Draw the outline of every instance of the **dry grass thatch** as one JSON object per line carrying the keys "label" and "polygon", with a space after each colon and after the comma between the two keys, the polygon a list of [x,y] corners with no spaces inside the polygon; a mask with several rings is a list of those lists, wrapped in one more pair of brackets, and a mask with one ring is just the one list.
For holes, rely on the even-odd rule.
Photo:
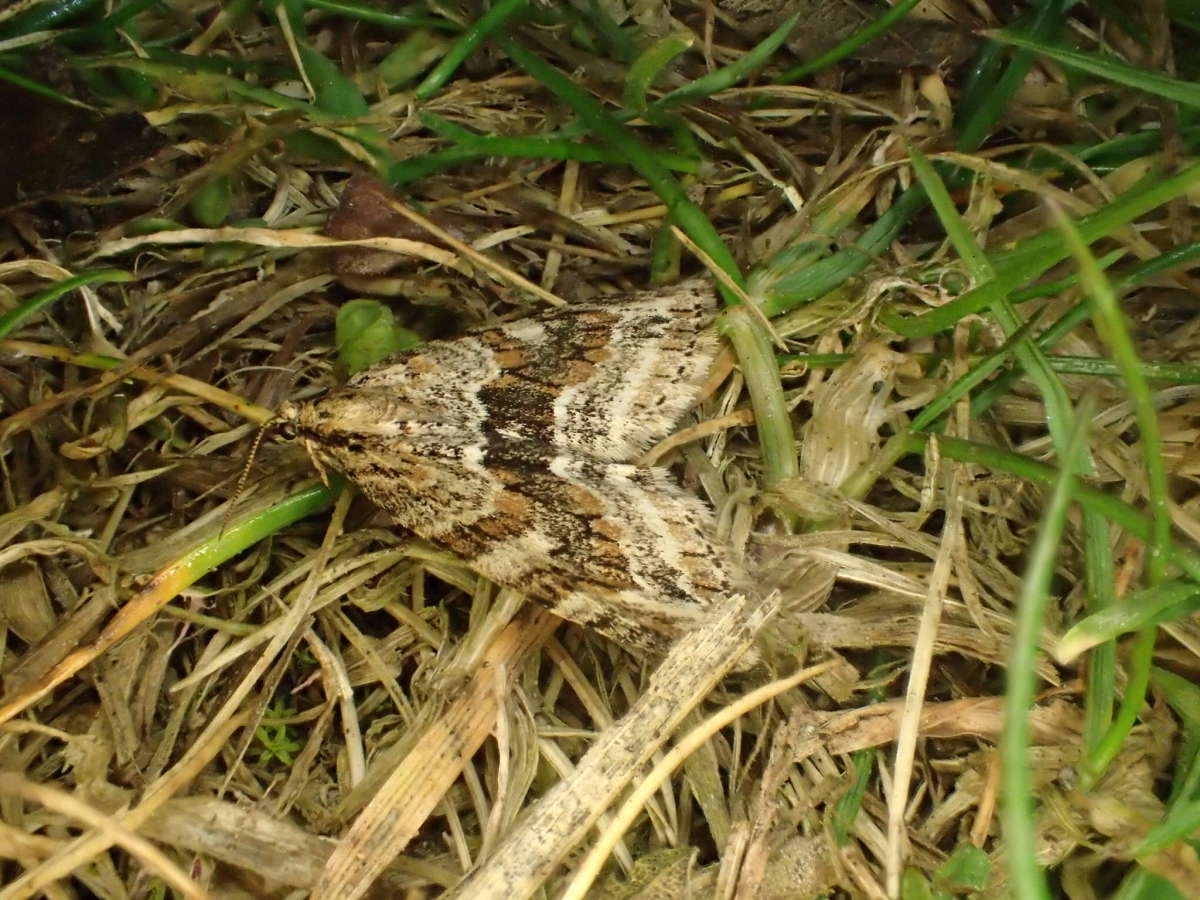
{"label": "dry grass thatch", "polygon": [[[1082,898],[1143,886],[1200,896],[1200,869],[1179,816],[1189,810],[1197,640],[1193,621],[1197,394],[1192,229],[1196,180],[1182,164],[1197,134],[1170,94],[1082,76],[1067,61],[1042,58],[1005,95],[982,148],[954,143],[985,91],[967,80],[983,31],[1017,19],[1009,4],[939,3],[958,24],[909,20],[898,35],[809,76],[771,80],[826,51],[881,10],[842,4],[722,2],[533,4],[506,32],[423,83],[481,13],[428,4],[399,25],[315,3],[282,16],[190,0],[138,13],[112,39],[18,38],[71,24],[16,28],[28,3],[0,13],[0,47],[61,97],[143,96],[143,116],[13,104],[7,165],[22,178],[0,206],[0,454],[4,490],[0,529],[0,897],[264,897],[455,896],[738,897],[1035,896],[1042,866],[1061,895]],[[282,403],[318,397],[376,346],[334,331],[353,299],[384,346],[452,335],[473,324],[669,282],[723,260],[653,172],[665,171],[750,276],[732,326],[747,334],[684,429],[650,456],[706,499],[761,590],[720,609],[661,660],[636,655],[479,578],[458,559],[399,530],[361,497],[323,485],[302,448],[261,427]],[[1192,64],[1181,43],[1191,21],[1164,3],[1112,20],[1101,2],[1072,8],[1065,33],[1166,78]],[[1066,282],[1090,257],[1022,269],[1056,230],[1055,215],[1075,217],[1109,278]],[[1140,394],[1095,297],[1114,285],[1152,393]],[[936,164],[957,215],[910,206],[913,146]],[[518,55],[523,46],[625,122],[599,125]],[[92,136],[97,173],[62,178],[31,160]],[[1005,687],[1029,693],[1028,739],[1013,758]],[[1038,802],[999,816],[1006,759]],[[1144,176],[1154,166],[1180,172],[1153,203]],[[743,73],[737,67],[772,34],[791,35]],[[1090,630],[1066,630],[1107,603],[1119,612]],[[1107,148],[1157,128],[1163,140],[1121,153]],[[753,643],[769,665],[726,674]],[[731,78],[671,103],[714,70]],[[1109,728],[1122,695],[1133,706],[1122,730]]]}

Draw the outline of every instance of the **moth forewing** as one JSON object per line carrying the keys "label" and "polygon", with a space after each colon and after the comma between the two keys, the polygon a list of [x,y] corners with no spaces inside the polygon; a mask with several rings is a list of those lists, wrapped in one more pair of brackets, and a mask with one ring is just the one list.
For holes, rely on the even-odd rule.
{"label": "moth forewing", "polygon": [[501,585],[520,590],[560,615],[636,648],[658,651],[694,625],[708,607],[745,588],[746,580],[725,545],[716,539],[712,510],[678,486],[664,469],[631,464],[639,453],[668,434],[695,403],[720,347],[712,326],[717,300],[708,285],[692,280],[665,291],[641,292],[619,300],[579,305],[469,331],[457,339],[431,342],[359,374],[323,399],[280,410],[317,463],[341,470],[402,527],[459,555],[479,573]]}

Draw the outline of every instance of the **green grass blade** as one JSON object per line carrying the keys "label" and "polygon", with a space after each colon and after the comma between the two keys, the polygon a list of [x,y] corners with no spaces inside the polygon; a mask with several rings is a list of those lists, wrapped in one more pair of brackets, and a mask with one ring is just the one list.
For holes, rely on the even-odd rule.
{"label": "green grass blade", "polygon": [[64,280],[44,291],[37,293],[14,308],[0,316],[0,339],[7,336],[41,310],[67,294],[85,285],[132,281],[133,277],[131,273],[117,269],[105,269],[78,275]]}
{"label": "green grass blade", "polygon": [[[1143,283],[1153,276],[1177,267],[1189,265],[1200,257],[1200,242],[1181,246],[1163,253],[1158,257],[1138,263],[1114,281],[1114,288],[1124,289]],[[1090,305],[1082,301],[1064,314],[1036,338],[1039,348],[1050,349],[1090,317]],[[1005,373],[972,400],[972,417],[979,417],[1010,389],[1024,371],[1017,367]],[[1188,371],[1192,367],[1179,364],[1163,364],[1145,363],[1142,367],[1146,377],[1189,383],[1191,377]],[[1059,373],[1074,373],[1074,366],[1093,365],[1095,374],[1109,374],[1107,368],[1112,365],[1106,360],[1091,364],[1085,363],[1073,364],[1068,357],[1050,357],[1049,362]],[[1041,294],[1043,288],[1052,286],[1043,284],[1013,296],[1013,302]],[[1096,261],[1103,270],[1125,251],[1115,251]],[[1056,284],[1075,283],[1078,279],[1078,273],[1074,273]]]}
{"label": "green grass blade", "polygon": [[1173,23],[1200,32],[1200,10],[1192,0],[1167,0],[1167,8],[1169,16]]}
{"label": "green grass blade", "polygon": [[10,38],[52,29],[60,27],[100,6],[103,0],[51,0],[36,5],[14,16],[0,27],[0,38]]}
{"label": "green grass blade", "polygon": [[655,110],[664,110],[677,105],[708,96],[729,88],[748,78],[758,69],[767,62],[777,49],[782,45],[801,17],[798,12],[786,20],[762,41],[732,64],[713,71],[667,94],[652,105]]}
{"label": "green grass blade", "polygon": [[[911,185],[859,238],[852,246],[779,279],[765,299],[763,309],[767,315],[774,316],[828,293],[871,264],[900,232],[906,222],[928,202],[924,189],[918,185]],[[959,151],[970,152],[977,148],[1003,112],[1012,95],[1023,80],[1033,56],[1026,51],[1018,51],[1000,79],[980,76],[977,98],[963,107],[962,124],[955,146]],[[1054,32],[1062,18],[1062,0],[1042,0],[1031,32],[1039,35]],[[965,182],[965,177],[952,172],[947,179],[953,187]],[[985,49],[984,56],[994,55]]]}
{"label": "green grass blade", "polygon": [[909,145],[908,150],[913,169],[944,229],[955,249],[977,281],[991,280],[995,274],[987,255],[971,234],[955,205],[944,183],[923,153],[915,145]]}
{"label": "green grass blade", "polygon": [[[1057,482],[1060,473],[1054,467],[1029,457],[994,446],[956,438],[937,436],[938,448],[943,457],[1006,472],[1035,483],[1050,486]],[[1097,490],[1075,477],[1073,481],[1073,500],[1089,511],[1095,511],[1130,534],[1143,540],[1148,540],[1153,532],[1150,519],[1125,502],[1103,491]],[[1173,565],[1177,565],[1194,581],[1200,582],[1200,552],[1175,543],[1170,550],[1167,560]],[[907,453],[924,454],[928,441],[936,438],[925,434],[904,435],[904,448]]]}
{"label": "green grass blade", "polygon": [[1074,660],[1078,655],[1104,642],[1113,640],[1127,633],[1157,626],[1162,623],[1176,620],[1200,608],[1200,586],[1190,580],[1169,580],[1159,585],[1129,594],[1105,609],[1080,620],[1063,634],[1056,645],[1055,657],[1064,663]]}
{"label": "green grass blade", "polygon": [[[1171,545],[1171,525],[1168,487],[1157,414],[1148,384],[1140,370],[1140,360],[1124,320],[1114,291],[1097,266],[1081,237],[1063,215],[1058,223],[1066,242],[1080,269],[1081,279],[1090,294],[1096,328],[1119,369],[1132,403],[1139,428],[1143,458],[1147,473],[1147,493],[1152,525],[1146,571],[1147,582],[1153,587],[1164,581]],[[1116,756],[1141,712],[1149,682],[1156,632],[1148,627],[1137,636],[1127,661],[1127,682],[1121,704],[1110,728],[1089,756],[1081,778],[1085,787],[1094,783]]]}
{"label": "green grass blade", "polygon": [[910,217],[926,205],[927,199],[923,189],[918,185],[913,185],[901,195],[891,207],[863,232],[854,245],[817,262],[797,267],[775,280],[764,299],[763,310],[768,317],[773,317],[828,293],[873,263],[899,233]]}
{"label": "green grass blade", "polygon": [[452,48],[417,87],[414,95],[418,101],[427,100],[441,90],[466,59],[486,40],[509,20],[527,7],[527,0],[497,0],[481,17],[464,30]]}
{"label": "green grass blade", "polygon": [[673,60],[692,46],[696,37],[690,33],[669,35],[654,42],[641,53],[630,66],[625,87],[623,91],[623,102],[628,109],[643,113],[647,106],[646,95],[655,80],[666,66]]}
{"label": "green grass blade", "polygon": [[[1116,701],[1117,670],[1116,641],[1108,641],[1094,647],[1088,661],[1085,683],[1083,745],[1087,754],[1097,747],[1111,724]],[[1107,520],[1092,511],[1084,510],[1084,574],[1089,614],[1100,613],[1111,608],[1116,603],[1113,552],[1110,540],[1110,528]]]}
{"label": "green grass blade", "polygon": [[62,40],[75,44],[87,45],[111,37],[117,29],[133,19],[144,11],[159,4],[162,0],[130,0],[114,10],[97,23],[72,30],[69,34],[63,36]]}
{"label": "green grass blade", "polygon": [[[473,136],[470,141],[465,141],[454,147],[399,162],[390,167],[387,178],[392,185],[397,187],[429,175],[448,170],[463,163],[479,159],[494,157],[560,159],[584,162],[619,164],[627,161],[619,153],[604,147],[579,143],[574,141],[536,136],[509,137]],[[651,151],[666,169],[693,174],[699,170],[699,161],[678,154],[664,151]]]}
{"label": "green grass blade", "polygon": [[1000,749],[1003,768],[1001,815],[1012,888],[1016,897],[1050,899],[1049,888],[1037,860],[1036,810],[1031,767],[1028,761],[1032,731],[1028,715],[1035,699],[1039,637],[1049,605],[1051,583],[1060,551],[1060,543],[1072,500],[1072,478],[1077,468],[1087,464],[1086,440],[1088,415],[1080,415],[1081,426],[1075,428],[1063,455],[1063,466],[1055,482],[1038,535],[1029,552],[1029,562],[1018,599],[1005,698],[1005,723]]}
{"label": "green grass blade", "polygon": [[1034,320],[1030,320],[1010,336],[1005,343],[978,361],[965,373],[954,381],[915,416],[909,426],[911,432],[927,431],[964,396],[970,392],[1004,364],[1015,351],[1020,342],[1024,341],[1035,324]]}
{"label": "green grass blade", "polygon": [[265,510],[233,524],[216,537],[203,543],[191,551],[172,566],[172,571],[179,582],[177,590],[193,583],[208,572],[264,539],[277,533],[295,522],[314,514],[329,506],[344,487],[344,483],[335,476],[329,486],[317,484],[296,493]]}
{"label": "green grass blade", "polygon": [[1183,736],[1177,756],[1176,776],[1172,780],[1169,804],[1200,798],[1200,685],[1167,670],[1156,667],[1152,672],[1152,682],[1181,721]]}
{"label": "green grass blade", "polygon": [[1121,374],[1132,401],[1140,433],[1143,457],[1147,472],[1147,489],[1150,513],[1155,523],[1147,567],[1148,580],[1152,584],[1160,583],[1165,576],[1166,561],[1171,541],[1171,522],[1168,483],[1158,417],[1149,385],[1142,371],[1142,364],[1122,313],[1115,293],[1081,238],[1068,221],[1063,217],[1058,226],[1063,229],[1066,242],[1080,269],[1081,279],[1091,298],[1093,310],[1093,321]]}
{"label": "green grass blade", "polygon": [[994,40],[1041,54],[1064,66],[1191,107],[1200,107],[1200,86],[1195,83],[1135,67],[1110,56],[1064,48],[1042,41],[1003,31],[987,33]]}
{"label": "green grass blade", "polygon": [[[1026,336],[1027,328],[1007,297],[1000,293],[993,304],[993,314],[1010,337],[1015,339],[1014,352],[1018,360],[1039,388],[1046,410],[1047,423],[1057,450],[1061,454],[1065,449],[1072,423],[1073,412],[1067,392],[1037,345]],[[922,153],[916,147],[909,147],[913,167],[951,241],[975,278],[987,282],[994,278],[995,270],[958,213],[944,184]],[[1090,462],[1082,468],[1090,473]]]}
{"label": "green grass blade", "polygon": [[902,19],[915,7],[920,0],[901,0],[877,18],[863,27],[828,51],[809,61],[787,70],[773,81],[778,84],[791,84],[799,81],[814,73],[822,70],[849,56],[859,49],[885,32]]}
{"label": "green grass blade", "polygon": [[[598,0],[588,0],[583,8],[578,11],[580,18],[593,33],[598,45],[605,47],[614,59],[624,63],[631,63],[638,55],[639,49],[634,40],[634,31],[622,28],[609,12],[609,5]],[[615,12],[622,7],[613,7]]]}
{"label": "green grass blade", "polygon": [[738,360],[755,415],[755,423],[762,451],[764,484],[769,489],[799,474],[798,460],[791,418],[785,399],[769,336],[758,315],[743,304],[728,308],[717,324],[721,332],[730,342]]}
{"label": "green grass blade", "polygon": [[37,81],[4,67],[0,67],[0,81],[5,81],[39,96],[67,105],[94,111],[95,107],[64,94]]}
{"label": "green grass blade", "polygon": [[[978,286],[943,306],[917,317],[903,318],[893,313],[881,314],[886,325],[905,338],[928,337],[951,328],[963,317],[980,312],[998,302],[1006,292],[1041,275],[1052,266],[1065,259],[1069,252],[1060,233],[1048,231],[1027,239],[1012,250],[991,255],[992,265],[999,274],[994,281]],[[1073,221],[1083,241],[1090,243],[1184,193],[1200,181],[1200,164],[1195,164],[1166,179],[1149,178],[1101,210]]]}
{"label": "green grass blade", "polygon": [[297,49],[303,70],[314,90],[314,104],[323,111],[342,118],[358,118],[367,116],[370,110],[369,105],[355,83],[342,72],[341,68],[297,35]]}
{"label": "green grass blade", "polygon": [[[1096,357],[1050,356],[1046,359],[1055,372],[1066,374],[1092,375],[1099,377],[1115,377],[1123,374],[1122,368],[1116,363],[1107,359]],[[1138,361],[1137,370],[1143,380],[1153,379],[1176,384],[1200,384],[1200,365],[1180,363],[1155,363]]]}
{"label": "green grass blade", "polygon": [[1200,828],[1200,800],[1191,800],[1172,807],[1166,819],[1149,831],[1135,847],[1132,852],[1136,858],[1164,851],[1171,845],[1192,837]]}
{"label": "green grass blade", "polygon": [[422,27],[456,32],[461,30],[456,24],[444,18],[425,15],[410,15],[391,12],[351,0],[303,0],[306,7],[385,27],[399,29],[406,29]]}
{"label": "green grass blade", "polygon": [[[972,152],[978,148],[1004,112],[1016,91],[1023,83],[1033,60],[1033,55],[1029,50],[1018,49],[998,76],[993,75],[998,67],[999,53],[990,49],[998,45],[992,44],[981,55],[983,63],[971,89],[967,91],[956,116],[958,132],[954,147],[959,151]],[[1036,39],[1043,39],[1056,33],[1061,26],[1065,10],[1074,0],[1039,0],[1028,33]]]}
{"label": "green grass blade", "polygon": [[[992,309],[993,314],[1009,336],[1023,335],[1015,342],[1014,351],[1019,361],[1039,388],[1045,405],[1047,421],[1058,452],[1064,451],[1071,427],[1073,413],[1066,391],[1038,347],[1025,336],[1026,328],[1009,300],[1003,287],[998,287]],[[945,186],[928,161],[916,147],[909,147],[914,170],[953,244],[975,278],[986,283],[994,283],[995,270],[959,215]],[[1084,469],[1090,471],[1090,462]]]}
{"label": "green grass blade", "polygon": [[[642,176],[668,207],[674,222],[737,283],[742,284],[744,280],[734,258],[705,215],[687,196],[679,184],[653,153],[649,151],[633,133],[607,113],[598,101],[557,69],[509,37],[501,36],[500,43],[513,61],[570,106],[593,134],[619,154]],[[736,295],[726,294],[727,302],[737,303]]]}

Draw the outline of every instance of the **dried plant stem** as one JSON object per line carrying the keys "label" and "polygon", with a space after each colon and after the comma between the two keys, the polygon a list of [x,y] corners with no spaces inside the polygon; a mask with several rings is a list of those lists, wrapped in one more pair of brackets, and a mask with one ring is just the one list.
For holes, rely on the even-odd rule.
{"label": "dried plant stem", "polygon": [[961,503],[959,492],[959,469],[950,467],[943,476],[948,483],[947,521],[929,582],[928,594],[922,608],[919,632],[913,651],[903,713],[897,736],[892,788],[889,795],[886,870],[887,888],[890,896],[899,896],[903,862],[908,843],[905,815],[908,807],[909,788],[916,759],[921,713],[925,703],[929,680],[934,661],[935,642],[952,572],[955,546],[962,540]]}
{"label": "dried plant stem", "polygon": [[406,205],[396,202],[390,202],[391,209],[425,229],[468,259],[519,289],[527,291],[534,296],[555,307],[566,306],[565,301],[510,269],[497,263],[487,256],[455,238],[435,223]]}
{"label": "dried plant stem", "polygon": [[[0,794],[14,795],[49,811],[55,812],[89,826],[127,851],[148,869],[189,900],[206,900],[210,895],[199,887],[162,851],[150,841],[137,834],[114,817],[106,815],[77,797],[58,789],[31,782],[15,773],[0,773]],[[37,890],[29,881],[37,881],[27,876],[23,885],[15,883],[0,893],[0,897],[10,900],[33,896]]]}
{"label": "dried plant stem", "polygon": [[[470,681],[437,719],[424,729],[407,754],[358,817],[327,862],[311,896],[315,900],[353,900],[363,895],[396,855],[402,852],[457,778],[464,767],[494,727],[508,680],[516,674],[521,660],[556,628],[562,621],[537,607],[530,606],[502,632],[484,654]],[[497,677],[506,679],[504,691],[497,690]]]}
{"label": "dried plant stem", "polygon": [[[200,380],[183,375],[165,373],[146,366],[138,366],[127,372],[127,376],[154,385],[161,385],[179,390],[234,413],[260,426],[273,418],[274,412]],[[16,340],[0,340],[0,352],[10,352],[18,355],[57,360],[73,365],[89,368],[110,370],[122,365],[123,360],[91,354],[76,354],[66,348],[32,342]]]}
{"label": "dried plant stem", "polygon": [[[245,724],[245,715],[235,714],[224,718],[216,717],[177,763],[148,787],[137,806],[119,816],[119,824],[129,831],[136,831],[164,804],[175,794],[185,789],[226,745],[233,733]],[[114,844],[117,836],[112,830],[87,832],[67,844],[59,851],[6,886],[0,897],[4,900],[21,900],[34,896]]]}
{"label": "dried plant stem", "polygon": [[778,595],[764,599],[736,598],[714,612],[705,625],[679,639],[627,714],[600,735],[572,774],[552,788],[511,833],[496,847],[490,859],[451,893],[455,900],[530,896],[577,844],[625,785],[632,779],[685,716],[705,696],[751,644],[755,635],[778,608]]}
{"label": "dried plant stem", "polygon": [[706,720],[686,735],[658,761],[651,772],[635,787],[577,871],[574,878],[559,900],[584,900],[605,861],[651,797],[684,761],[723,728],[756,707],[783,693],[836,667],[839,662],[831,660],[801,670],[786,678],[776,680],[745,695]]}

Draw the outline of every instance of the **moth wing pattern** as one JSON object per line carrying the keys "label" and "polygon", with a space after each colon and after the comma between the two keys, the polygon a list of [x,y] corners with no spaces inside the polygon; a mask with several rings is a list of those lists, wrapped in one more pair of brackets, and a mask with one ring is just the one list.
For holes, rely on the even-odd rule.
{"label": "moth wing pattern", "polygon": [[716,303],[710,287],[695,280],[665,291],[638,293],[620,301],[581,305],[474,330],[457,339],[431,342],[359,375],[325,398],[287,413],[317,461],[341,470],[400,525],[457,554],[486,578],[520,590],[571,621],[600,630],[624,645],[655,651],[693,625],[710,606],[743,587],[744,577],[725,546],[715,540],[712,510],[678,486],[664,469],[632,465],[628,461],[671,430],[694,401],[720,347],[711,327]]}
{"label": "moth wing pattern", "polygon": [[423,447],[419,440],[403,452],[378,444],[364,455],[358,446],[342,453],[320,450],[323,460],[346,472],[367,496],[399,524],[454,553],[491,581],[518,589],[566,619],[601,631],[626,646],[657,652],[699,620],[706,608],[740,589],[740,571],[724,546],[712,539],[712,511],[676,484],[665,470],[560,453],[526,442],[511,442],[484,457],[461,454],[440,441]]}
{"label": "moth wing pattern", "polygon": [[509,322],[475,329],[454,340],[432,342],[353,378],[346,387],[365,390],[378,388],[403,394],[420,403],[426,416],[452,417],[474,430],[486,429],[498,440],[527,440],[595,458],[627,462],[668,434],[693,404],[721,347],[711,326],[717,309],[713,288],[699,278],[660,290],[638,292],[619,299],[578,304]]}
{"label": "moth wing pattern", "polygon": [[697,278],[672,287],[668,292],[650,291],[635,294],[618,304],[604,303],[571,306],[537,317],[538,328],[519,323],[503,327],[506,334],[536,351],[533,376],[558,388],[553,407],[553,446],[606,460],[627,461],[666,436],[692,407],[721,347],[712,325],[716,311],[715,295],[709,283]]}

